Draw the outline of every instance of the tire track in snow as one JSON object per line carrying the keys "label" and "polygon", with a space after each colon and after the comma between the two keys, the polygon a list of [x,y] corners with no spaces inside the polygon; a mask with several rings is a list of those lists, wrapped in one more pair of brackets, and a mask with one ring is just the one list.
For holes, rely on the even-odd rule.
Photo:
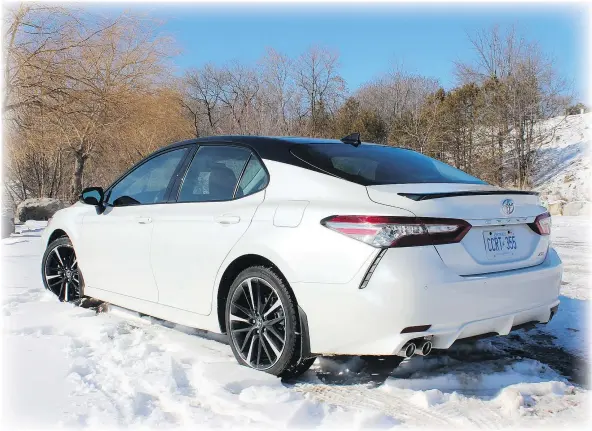
{"label": "tire track in snow", "polygon": [[364,386],[338,386],[315,384],[298,384],[293,387],[298,392],[304,393],[315,400],[350,409],[363,409],[376,411],[402,421],[409,425],[422,425],[451,426],[455,422],[453,418],[443,414],[439,414],[417,406],[396,395],[388,393],[379,389],[371,389]]}
{"label": "tire track in snow", "polygon": [[[179,426],[190,423],[197,419],[205,419],[214,414],[195,399],[197,391],[190,383],[183,364],[170,356],[159,346],[151,342],[155,337],[149,332],[125,322],[119,322],[86,337],[73,335],[69,355],[73,358],[70,378],[79,382],[74,396],[89,395],[101,404],[100,410],[114,409],[117,416],[117,425],[130,425],[134,424]],[[93,392],[100,392],[103,397],[92,397]]]}

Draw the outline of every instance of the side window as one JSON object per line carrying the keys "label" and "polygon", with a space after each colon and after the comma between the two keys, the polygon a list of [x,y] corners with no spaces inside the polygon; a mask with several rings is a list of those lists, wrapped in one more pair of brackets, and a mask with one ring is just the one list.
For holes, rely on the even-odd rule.
{"label": "side window", "polygon": [[166,197],[166,192],[173,174],[186,153],[187,149],[183,148],[177,150],[173,150],[160,155],[153,158],[144,163],[134,170],[113,187],[108,198],[107,204],[114,206],[125,206],[143,204],[149,204],[162,203]]}
{"label": "side window", "polygon": [[203,146],[199,148],[192,161],[179,192],[177,202],[200,202],[225,201],[233,199],[238,179],[250,156],[250,151],[244,148],[229,146],[217,146]]}
{"label": "side window", "polygon": [[237,198],[255,193],[266,187],[268,180],[267,174],[260,161],[255,156],[251,156],[241,179],[237,192]]}

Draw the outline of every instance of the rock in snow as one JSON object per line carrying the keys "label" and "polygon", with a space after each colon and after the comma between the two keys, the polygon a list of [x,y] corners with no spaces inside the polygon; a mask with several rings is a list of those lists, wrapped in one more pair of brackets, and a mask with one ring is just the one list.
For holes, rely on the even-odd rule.
{"label": "rock in snow", "polygon": [[20,222],[25,222],[29,220],[38,220],[36,221],[48,220],[59,210],[65,208],[66,206],[61,200],[52,198],[33,198],[22,201],[17,208],[17,217]]}

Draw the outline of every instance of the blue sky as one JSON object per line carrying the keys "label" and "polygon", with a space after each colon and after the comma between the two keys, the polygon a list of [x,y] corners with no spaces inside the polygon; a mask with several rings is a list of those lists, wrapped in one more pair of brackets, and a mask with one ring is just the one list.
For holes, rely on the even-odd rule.
{"label": "blue sky", "polygon": [[587,11],[583,4],[481,5],[408,5],[402,4],[380,5],[313,5],[240,5],[174,4],[168,5],[146,4],[129,6],[128,9],[141,11],[165,21],[163,30],[175,37],[183,53],[173,61],[180,71],[190,67],[198,67],[208,62],[221,64],[234,60],[254,64],[264,53],[267,46],[291,56],[296,56],[312,45],[320,45],[336,50],[340,55],[341,72],[351,90],[386,71],[394,64],[400,64],[406,70],[439,79],[445,89],[455,86],[454,61],[470,61],[475,55],[467,36],[478,30],[498,24],[502,26],[512,25],[529,40],[537,41],[543,50],[555,58],[558,71],[572,82],[577,99],[584,100],[586,96]]}

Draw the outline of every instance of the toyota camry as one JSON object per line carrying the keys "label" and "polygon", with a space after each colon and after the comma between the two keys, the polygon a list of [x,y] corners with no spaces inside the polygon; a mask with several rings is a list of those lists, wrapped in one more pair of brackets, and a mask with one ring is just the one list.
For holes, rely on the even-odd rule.
{"label": "toyota camry", "polygon": [[447,349],[457,340],[494,334],[503,335],[522,325],[548,322],[557,310],[562,263],[550,243],[551,219],[534,192],[501,189],[442,162],[410,150],[361,142],[356,133],[341,140],[243,136],[208,137],[180,142],[161,148],[131,168],[107,188],[87,187],[76,204],[55,213],[43,235],[42,281],[62,301],[79,302],[89,297],[180,324],[226,334],[238,363],[279,376],[294,376],[305,371],[318,355],[397,355],[402,358],[429,354],[432,348]]}

